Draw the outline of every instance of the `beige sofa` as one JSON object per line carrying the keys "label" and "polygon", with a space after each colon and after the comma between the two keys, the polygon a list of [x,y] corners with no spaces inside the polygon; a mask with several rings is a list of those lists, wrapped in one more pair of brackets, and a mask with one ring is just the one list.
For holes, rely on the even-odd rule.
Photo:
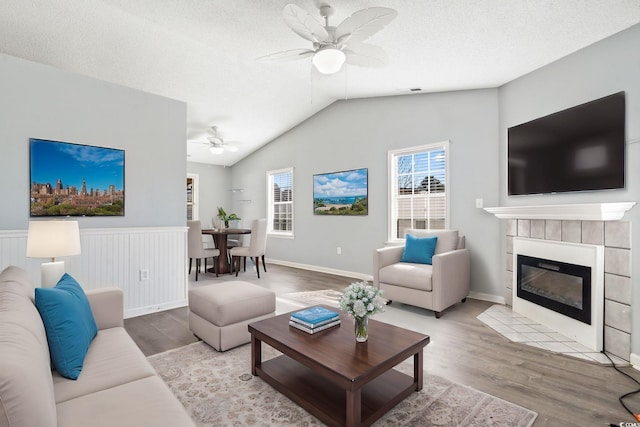
{"label": "beige sofa", "polygon": [[459,235],[458,230],[426,230],[410,229],[406,233],[418,237],[427,237],[438,236],[435,252],[431,265],[401,262],[404,246],[388,246],[374,251],[374,285],[383,291],[383,297],[389,300],[433,310],[438,319],[443,310],[459,302],[464,302],[469,293],[470,271],[470,257],[469,250],[465,248],[465,237]]}
{"label": "beige sofa", "polygon": [[16,267],[7,267],[0,275],[0,427],[97,426],[172,426],[195,426],[185,409],[154,370],[123,327],[123,304],[122,291],[117,288],[105,288],[86,292],[99,332],[90,345],[81,374],[76,381],[64,378],[51,368],[49,350],[43,323],[33,302],[34,290],[25,271]]}

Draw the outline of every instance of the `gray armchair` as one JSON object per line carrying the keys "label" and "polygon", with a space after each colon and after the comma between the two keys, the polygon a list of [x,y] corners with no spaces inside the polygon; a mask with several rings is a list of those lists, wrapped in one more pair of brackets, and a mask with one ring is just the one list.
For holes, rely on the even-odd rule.
{"label": "gray armchair", "polygon": [[401,262],[404,246],[390,246],[375,250],[374,255],[374,285],[384,291],[383,297],[391,301],[395,301],[435,311],[436,318],[440,318],[442,311],[459,302],[464,302],[469,293],[470,273],[470,257],[469,250],[465,248],[465,237],[459,235],[457,230],[426,230],[410,229],[406,233],[418,237],[438,236],[435,252],[432,261],[432,265]]}

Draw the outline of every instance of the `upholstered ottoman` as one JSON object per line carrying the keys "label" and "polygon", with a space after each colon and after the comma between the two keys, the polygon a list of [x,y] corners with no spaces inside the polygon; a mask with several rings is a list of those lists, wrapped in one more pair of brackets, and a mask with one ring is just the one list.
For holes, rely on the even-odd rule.
{"label": "upholstered ottoman", "polygon": [[230,281],[196,288],[189,291],[189,327],[193,333],[218,351],[224,351],[250,341],[250,336],[247,325],[252,322],[271,317],[275,315],[275,293],[269,290],[253,284],[241,281]]}

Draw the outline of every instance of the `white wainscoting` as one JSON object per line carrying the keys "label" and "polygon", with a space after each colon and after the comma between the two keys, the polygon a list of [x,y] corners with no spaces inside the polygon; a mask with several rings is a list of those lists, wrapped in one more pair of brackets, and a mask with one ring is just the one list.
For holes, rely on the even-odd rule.
{"label": "white wainscoting", "polygon": [[[187,227],[155,227],[147,228],[80,229],[82,254],[78,256],[59,258],[65,261],[67,272],[77,279],[86,290],[108,286],[117,286],[123,290],[125,318],[186,305],[188,288],[187,275]],[[27,230],[0,231],[0,268],[4,269],[7,265],[15,265],[27,270],[34,284],[40,284],[40,264],[46,260],[26,258]],[[148,270],[148,279],[141,281],[140,270]]]}

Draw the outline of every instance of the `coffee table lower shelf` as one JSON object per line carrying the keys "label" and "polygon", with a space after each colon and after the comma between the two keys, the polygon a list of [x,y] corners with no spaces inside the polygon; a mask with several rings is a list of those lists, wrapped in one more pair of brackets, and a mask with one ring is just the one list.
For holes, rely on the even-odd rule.
{"label": "coffee table lower shelf", "polygon": [[[286,355],[282,355],[266,361],[255,367],[257,375],[270,385],[329,426],[346,426],[346,391]],[[361,392],[361,426],[369,426],[417,389],[417,385],[412,377],[395,370],[390,369],[362,387]]]}

